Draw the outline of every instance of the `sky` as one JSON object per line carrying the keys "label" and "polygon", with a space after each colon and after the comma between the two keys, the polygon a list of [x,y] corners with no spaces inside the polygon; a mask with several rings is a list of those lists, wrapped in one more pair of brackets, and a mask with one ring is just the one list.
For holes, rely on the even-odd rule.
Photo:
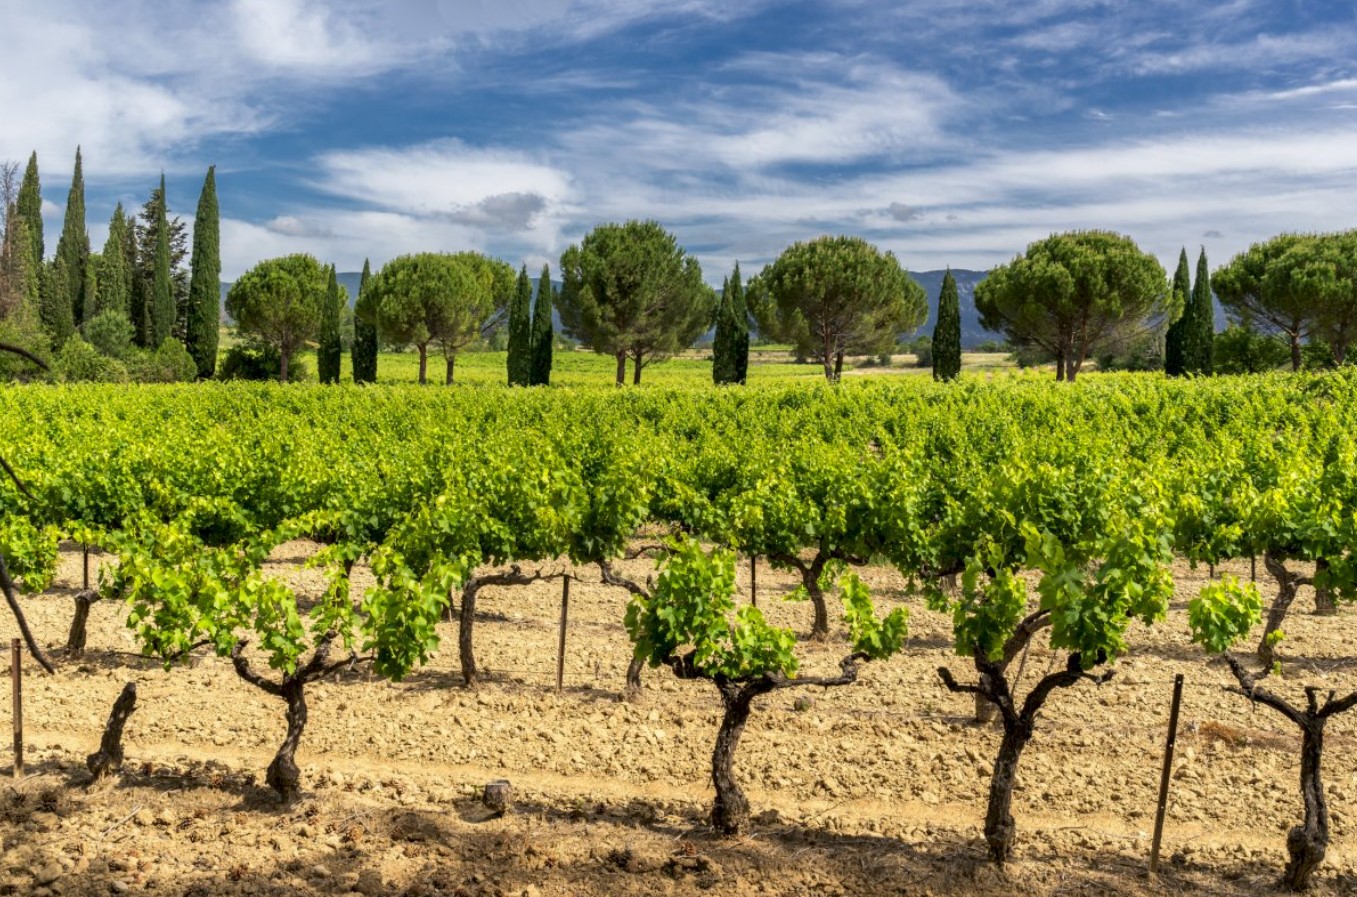
{"label": "sky", "polygon": [[991,268],[1051,232],[1095,228],[1126,233],[1171,269],[1181,248],[1205,247],[1214,266],[1275,233],[1357,228],[1357,3],[1322,0],[807,0],[221,0],[217,2],[0,0],[0,160],[40,159],[49,255],[56,244],[76,146],[82,146],[91,244],[101,247],[115,202],[139,208],[164,171],[172,212],[191,221],[206,168],[215,164],[222,215],[223,277],[229,281],[261,259],[305,251],[348,272],[411,252],[478,250],[537,270],[601,222],[653,217],[673,232],[716,285],[737,260],[749,275],[792,243],[825,234],[857,234],[891,251],[910,269]]}

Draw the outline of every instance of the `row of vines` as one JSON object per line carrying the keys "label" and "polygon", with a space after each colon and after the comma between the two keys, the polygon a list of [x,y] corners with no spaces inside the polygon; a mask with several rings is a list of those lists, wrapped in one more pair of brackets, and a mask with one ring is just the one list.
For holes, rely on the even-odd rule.
{"label": "row of vines", "polygon": [[[294,756],[306,722],[305,685],[358,662],[399,680],[440,648],[436,624],[451,609],[461,615],[459,654],[468,685],[476,681],[473,627],[478,590],[567,575],[562,558],[631,593],[625,622],[636,648],[632,684],[645,663],[714,684],[725,712],[713,757],[714,825],[730,833],[747,827],[750,809],[733,773],[734,753],[757,696],[779,688],[852,684],[862,663],[885,660],[903,646],[908,623],[902,609],[880,619],[854,565],[894,564],[933,608],[950,612],[960,666],[938,670],[946,686],[994,707],[1004,730],[992,777],[984,837],[996,864],[1010,858],[1016,830],[1010,806],[1018,765],[1045,702],[1059,691],[1108,676],[1134,622],[1160,623],[1174,594],[1169,566],[1175,555],[1206,565],[1248,558],[1279,586],[1252,664],[1229,654],[1264,614],[1254,585],[1222,577],[1191,599],[1192,635],[1207,653],[1225,654],[1244,694],[1292,719],[1304,734],[1306,819],[1288,838],[1287,884],[1304,888],[1330,838],[1319,768],[1325,720],[1357,704],[1357,694],[1296,706],[1259,683],[1284,660],[1284,619],[1301,585],[1312,585],[1326,606],[1357,598],[1357,378],[1343,374],[1179,382],[1115,375],[1072,386],[1026,380],[727,391],[469,391],[452,394],[397,388],[280,389],[263,385],[201,385],[163,388],[29,387],[0,391],[8,460],[24,484],[0,483],[0,553],[26,593],[47,587],[63,536],[116,554],[120,562],[96,589],[81,593],[68,651],[84,647],[80,621],[92,600],[122,599],[143,650],[170,665],[203,648],[231,659],[239,676],[285,702],[289,731],[266,779],[286,800],[297,797],[300,775]],[[754,607],[734,607],[736,553],[797,573],[811,638],[833,639],[829,606],[841,601],[849,644],[838,677],[797,677],[796,633],[772,627]],[[327,572],[329,587],[320,601],[304,601],[262,567],[276,545],[303,536],[324,546],[308,563]],[[1040,638],[1068,659],[1018,695],[1010,668]],[[641,584],[616,573],[614,562],[644,549],[658,559],[659,577]],[[356,563],[370,567],[377,584],[357,595],[349,580]]]}

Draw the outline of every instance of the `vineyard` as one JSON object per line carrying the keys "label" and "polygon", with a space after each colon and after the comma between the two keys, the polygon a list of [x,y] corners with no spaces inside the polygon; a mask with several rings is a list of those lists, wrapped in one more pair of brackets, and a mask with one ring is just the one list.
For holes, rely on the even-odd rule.
{"label": "vineyard", "polygon": [[[57,672],[27,680],[34,778],[7,795],[2,891],[64,893],[581,893],[1016,893],[1265,892],[1277,885],[1340,894],[1357,887],[1357,850],[1348,816],[1357,792],[1346,603],[1357,596],[1357,379],[1334,375],[1179,381],[1109,375],[1067,385],[1026,378],[723,390],[437,390],[230,385],[17,388],[0,392],[14,479],[0,484],[0,546],[40,652]],[[1143,880],[1172,676],[1190,682],[1159,881]],[[78,787],[120,687],[140,683],[119,790]],[[514,811],[492,819],[476,799],[487,780],[503,777],[516,786]],[[564,691],[554,689],[560,602],[571,587]]]}

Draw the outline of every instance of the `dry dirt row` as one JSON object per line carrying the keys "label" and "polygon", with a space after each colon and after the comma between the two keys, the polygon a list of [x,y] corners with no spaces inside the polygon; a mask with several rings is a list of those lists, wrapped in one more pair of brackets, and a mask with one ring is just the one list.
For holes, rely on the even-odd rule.
{"label": "dry dirt row", "polygon": [[[903,594],[903,580],[889,568],[862,571],[883,611],[904,600],[913,614],[909,647],[899,658],[867,666],[858,685],[813,694],[809,709],[795,710],[796,690],[761,699],[741,747],[737,769],[760,821],[751,837],[719,841],[702,824],[711,793],[706,780],[720,704],[712,687],[648,670],[641,702],[617,700],[630,650],[620,623],[626,596],[583,569],[573,588],[565,692],[553,692],[559,585],[481,592],[476,649],[490,680],[473,691],[460,687],[453,624],[442,626],[444,646],[433,663],[395,684],[356,671],[309,689],[310,721],[299,755],[308,797],[291,809],[278,808],[261,776],[284,731],[283,704],[237,679],[228,662],[211,656],[168,672],[138,657],[117,604],[94,605],[88,654],[47,678],[31,668],[25,685],[30,777],[0,787],[0,894],[365,894],[556,895],[685,893],[862,895],[1268,893],[1283,862],[1285,831],[1299,820],[1297,739],[1277,715],[1223,691],[1230,675],[1188,644],[1184,606],[1206,572],[1177,569],[1180,595],[1166,626],[1130,633],[1131,650],[1107,686],[1082,685],[1054,696],[1025,755],[1014,810],[1019,828],[1017,859],[1004,879],[985,865],[979,829],[997,730],[970,724],[971,704],[940,686],[936,666],[969,669],[949,648],[948,621]],[[1357,717],[1356,713],[1331,723],[1326,768],[1335,837],[1316,893],[1357,894]],[[1288,691],[1299,695],[1301,683],[1357,688],[1350,614],[1313,618],[1302,609],[1287,626]],[[1188,680],[1165,846],[1166,870],[1157,883],[1144,878],[1172,679],[1180,671]],[[127,731],[128,765],[120,782],[84,790],[83,757],[94,748],[113,700],[125,681],[137,681],[141,699]],[[42,642],[64,645],[79,554],[65,551],[56,588],[25,605]],[[808,629],[810,607],[779,601],[793,581],[760,567],[760,602],[774,623]],[[296,568],[312,547],[294,542],[275,553],[274,568],[304,591],[323,587],[316,573]],[[514,783],[517,812],[492,820],[476,799],[485,781],[503,777]],[[803,648],[806,671],[833,671],[846,647],[839,641]],[[1055,659],[1035,650],[1026,665],[1028,684]],[[638,560],[623,569],[644,578],[651,564]]]}

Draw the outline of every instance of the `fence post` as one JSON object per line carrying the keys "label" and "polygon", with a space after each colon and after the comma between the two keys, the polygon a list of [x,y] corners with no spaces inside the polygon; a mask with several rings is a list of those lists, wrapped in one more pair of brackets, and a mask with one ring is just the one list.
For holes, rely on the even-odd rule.
{"label": "fence post", "polygon": [[22,779],[24,772],[22,702],[22,653],[21,640],[15,637],[11,642],[11,663],[14,733],[14,758],[13,775],[15,779]]}
{"label": "fence post", "polygon": [[1184,677],[1182,673],[1175,676],[1169,725],[1161,777],[1157,810],[1154,829],[1149,871],[1151,875],[1156,875],[1159,863],[1159,856],[1175,747]]}
{"label": "fence post", "polygon": [[563,579],[559,632],[556,679],[556,689],[559,694],[563,687],[563,675],[565,656],[565,652],[570,586],[570,576],[566,575]]}

